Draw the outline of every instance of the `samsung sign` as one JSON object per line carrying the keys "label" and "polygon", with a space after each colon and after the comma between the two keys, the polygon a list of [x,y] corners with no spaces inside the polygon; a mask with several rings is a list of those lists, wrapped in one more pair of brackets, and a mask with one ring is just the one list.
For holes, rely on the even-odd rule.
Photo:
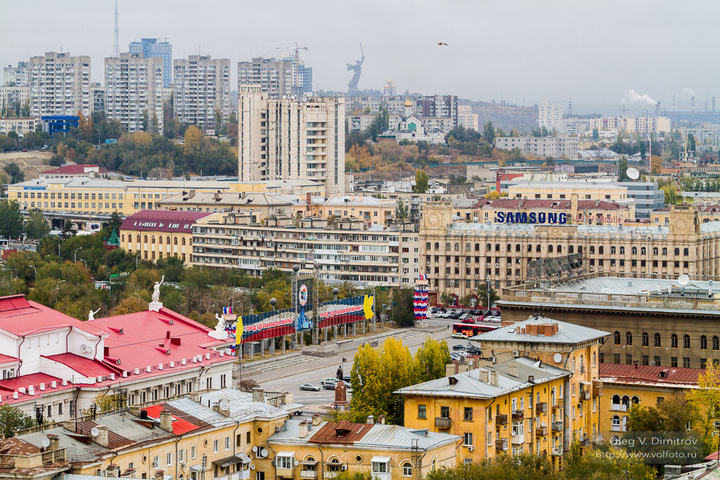
{"label": "samsung sign", "polygon": [[495,218],[495,223],[526,224],[568,224],[568,217],[567,213],[525,212],[519,212],[515,213],[511,212],[497,212]]}

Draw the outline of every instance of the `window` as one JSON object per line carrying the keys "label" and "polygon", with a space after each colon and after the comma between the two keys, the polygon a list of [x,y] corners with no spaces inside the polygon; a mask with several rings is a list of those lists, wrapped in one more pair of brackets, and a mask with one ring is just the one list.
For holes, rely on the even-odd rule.
{"label": "window", "polygon": [[408,462],[404,462],[402,466],[403,477],[412,477],[412,466],[413,465]]}
{"label": "window", "polygon": [[171,464],[172,466],[172,453],[167,453],[166,456],[166,465],[170,466]]}
{"label": "window", "polygon": [[627,333],[626,331],[626,345],[632,345],[632,333],[628,331]]}
{"label": "window", "polygon": [[381,474],[388,473],[389,470],[388,465],[388,461],[384,460],[373,460],[372,463],[372,473],[375,474]]}
{"label": "window", "polygon": [[647,333],[643,331],[642,336],[642,346],[646,347],[649,346],[649,337]]}
{"label": "window", "polygon": [[276,458],[277,463],[277,468],[280,469],[290,469],[294,467],[294,465],[293,456],[279,456],[279,454]]}
{"label": "window", "polygon": [[654,336],[654,346],[657,347],[661,347],[661,335],[658,333],[657,332]]}
{"label": "window", "polygon": [[714,336],[712,340],[712,349],[715,350],[720,350],[720,337],[716,336]]}
{"label": "window", "polygon": [[464,442],[463,445],[466,446],[472,446],[473,444],[473,434],[470,432],[465,432],[463,435]]}
{"label": "window", "polygon": [[464,420],[467,421],[472,421],[473,419],[473,409],[470,407],[465,407],[464,410]]}
{"label": "window", "polygon": [[231,446],[230,443],[230,437],[225,437],[225,450],[229,450]]}
{"label": "window", "polygon": [[426,419],[426,405],[422,404],[424,405],[418,405],[418,418],[422,419]]}
{"label": "window", "polygon": [[616,255],[616,248],[615,246],[611,246],[610,250],[610,254],[614,255],[615,253]]}
{"label": "window", "polygon": [[614,344],[616,345],[620,345],[620,333],[619,331],[615,331],[614,334]]}
{"label": "window", "polygon": [[450,418],[449,413],[450,411],[448,406],[441,406],[441,415],[439,415],[443,418]]}
{"label": "window", "polygon": [[492,431],[489,431],[487,435],[487,442],[488,446],[492,445]]}
{"label": "window", "polygon": [[700,338],[700,348],[704,350],[707,349],[707,337],[704,335],[703,334]]}
{"label": "window", "polygon": [[671,337],[671,348],[678,348],[678,337],[676,334],[672,334]]}
{"label": "window", "polygon": [[196,446],[192,446],[191,448],[190,457],[192,460],[196,459]]}
{"label": "window", "polygon": [[671,357],[671,367],[677,367],[678,365],[678,357]]}
{"label": "window", "polygon": [[688,334],[684,335],[684,348],[690,348],[690,338]]}
{"label": "window", "polygon": [[683,368],[690,368],[690,358],[688,357],[683,357]]}
{"label": "window", "polygon": [[218,453],[219,451],[219,440],[215,439],[213,443],[213,449],[214,453]]}

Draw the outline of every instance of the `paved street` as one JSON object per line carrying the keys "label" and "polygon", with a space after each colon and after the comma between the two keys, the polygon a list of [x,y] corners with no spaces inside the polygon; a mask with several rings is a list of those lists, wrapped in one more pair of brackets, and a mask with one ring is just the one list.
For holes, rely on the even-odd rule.
{"label": "paved street", "polygon": [[386,332],[353,339],[352,344],[344,345],[337,355],[326,357],[315,357],[293,352],[271,359],[258,360],[245,364],[242,372],[248,372],[246,378],[257,380],[265,391],[287,391],[293,393],[296,402],[307,406],[305,413],[321,412],[321,406],[331,403],[334,399],[334,390],[311,391],[300,391],[299,386],[305,382],[320,385],[323,379],[335,377],[338,366],[342,364],[345,375],[349,375],[354,355],[358,347],[364,343],[378,340],[380,344],[389,335],[401,340],[414,354],[428,335],[438,340],[446,340],[450,346],[468,341],[461,339],[450,338],[451,331],[446,327],[453,322],[446,319],[428,319],[427,328],[397,329]]}

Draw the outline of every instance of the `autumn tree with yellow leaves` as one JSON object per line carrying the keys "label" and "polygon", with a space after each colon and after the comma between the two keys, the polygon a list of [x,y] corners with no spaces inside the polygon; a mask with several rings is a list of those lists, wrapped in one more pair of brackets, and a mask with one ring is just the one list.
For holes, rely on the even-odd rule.
{"label": "autumn tree with yellow leaves", "polygon": [[687,393],[688,402],[699,414],[699,419],[697,423],[697,427],[705,443],[705,454],[717,451],[720,447],[718,442],[720,437],[712,434],[716,431],[715,422],[720,421],[720,365],[711,361],[707,366],[705,373],[698,376],[698,388]]}

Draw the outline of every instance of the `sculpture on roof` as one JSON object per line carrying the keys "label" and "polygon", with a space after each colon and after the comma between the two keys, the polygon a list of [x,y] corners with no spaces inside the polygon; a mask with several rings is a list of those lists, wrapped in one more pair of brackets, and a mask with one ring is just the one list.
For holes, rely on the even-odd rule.
{"label": "sculpture on roof", "polygon": [[96,318],[94,317],[99,311],[100,313],[101,308],[98,308],[98,309],[94,311],[92,310],[89,311],[88,316],[88,321],[94,320]]}
{"label": "sculpture on roof", "polygon": [[363,52],[362,45],[360,45],[361,51],[361,59],[355,62],[355,64],[347,64],[347,71],[354,71],[353,77],[348,84],[349,93],[358,93],[358,85],[361,74],[362,69],[361,67],[365,57]]}
{"label": "sculpture on roof", "polygon": [[161,281],[157,282],[155,282],[152,297],[152,302],[156,302],[155,303],[159,302],[160,292],[160,287],[164,282],[164,274],[161,279]]}

